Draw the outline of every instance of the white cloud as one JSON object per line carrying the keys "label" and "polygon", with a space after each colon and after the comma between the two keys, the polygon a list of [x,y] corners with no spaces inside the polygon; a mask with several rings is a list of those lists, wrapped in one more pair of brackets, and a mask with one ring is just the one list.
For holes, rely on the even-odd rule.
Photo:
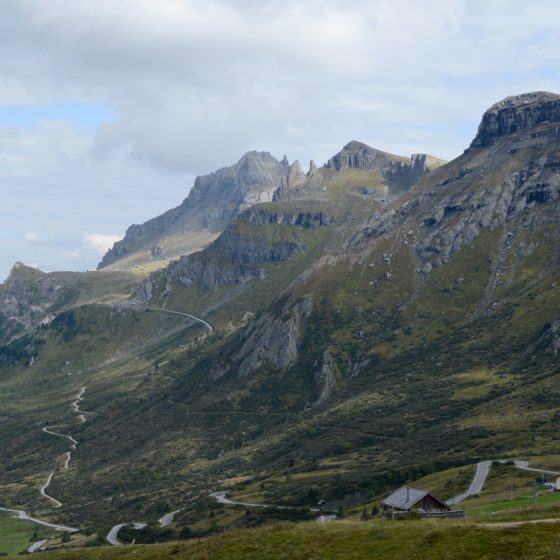
{"label": "white cloud", "polygon": [[62,251],[62,255],[66,258],[74,260],[78,260],[82,258],[82,256],[79,250],[68,250],[66,251]]}
{"label": "white cloud", "polygon": [[[115,118],[92,131],[75,128],[67,122],[43,122],[33,127],[3,126],[0,113],[0,221],[18,232],[38,230],[43,242],[49,232],[81,242],[91,231],[122,231],[133,222],[141,222],[180,202],[192,183],[192,176],[235,162],[248,149],[265,149],[277,157],[323,162],[352,138],[403,155],[421,151],[448,158],[459,155],[472,139],[483,111],[497,100],[511,94],[540,89],[560,90],[560,35],[557,31],[560,5],[556,0],[423,0],[127,0],[94,2],[87,0],[5,0],[0,21],[0,108],[20,104],[45,105],[71,99],[111,107]],[[22,243],[22,247],[11,244],[2,258],[3,263],[40,244]],[[90,256],[81,246],[82,266],[92,266],[102,249],[89,243]],[[56,260],[61,250],[53,246],[48,262]]]}
{"label": "white cloud", "polygon": [[38,241],[40,238],[36,233],[31,231],[28,231],[23,234],[25,241],[30,242]]}
{"label": "white cloud", "polygon": [[[111,104],[118,119],[104,126],[94,138],[97,155],[125,150],[131,157],[171,170],[201,173],[233,161],[250,148],[270,149],[294,157],[325,159],[352,137],[400,152],[429,151],[448,157],[459,154],[474,132],[481,112],[500,97],[525,90],[558,87],[557,59],[560,54],[560,35],[556,32],[560,4],[551,0],[496,0],[487,3],[480,0],[305,0],[123,0],[97,3],[71,0],[24,0],[9,2],[0,24],[0,44],[6,54],[0,58],[6,101],[17,97],[41,102],[62,98],[76,98]],[[472,123],[469,132],[461,129],[462,120]],[[410,137],[408,126],[418,131]]]}
{"label": "white cloud", "polygon": [[88,245],[100,254],[104,254],[115,242],[121,239],[121,237],[116,235],[99,234],[95,233],[94,234],[90,234],[85,237],[85,240]]}

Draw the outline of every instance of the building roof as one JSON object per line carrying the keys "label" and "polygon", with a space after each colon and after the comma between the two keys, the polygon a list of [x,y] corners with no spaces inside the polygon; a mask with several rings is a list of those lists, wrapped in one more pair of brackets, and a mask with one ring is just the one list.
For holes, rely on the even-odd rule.
{"label": "building roof", "polygon": [[382,503],[387,506],[402,510],[408,510],[411,508],[429,493],[428,491],[420,490],[409,487],[403,486],[385,499]]}

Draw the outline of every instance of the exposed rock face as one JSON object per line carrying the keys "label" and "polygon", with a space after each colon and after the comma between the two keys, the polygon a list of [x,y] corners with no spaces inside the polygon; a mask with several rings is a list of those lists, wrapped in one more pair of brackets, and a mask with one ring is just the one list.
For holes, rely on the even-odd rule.
{"label": "exposed rock face", "polygon": [[238,376],[246,376],[268,363],[279,369],[284,369],[290,366],[296,359],[298,352],[304,324],[312,312],[313,304],[311,297],[304,297],[296,302],[290,301],[285,304],[280,314],[276,317],[269,312],[263,313],[257,320],[248,326],[244,335],[244,342],[239,352],[234,356],[239,365],[236,368]]}
{"label": "exposed rock face", "polygon": [[[448,166],[445,173],[436,174],[419,185],[414,194],[374,219],[364,233],[367,237],[388,235],[407,223],[416,234],[408,243],[414,248],[421,263],[419,269],[427,273],[433,268],[448,263],[452,256],[475,239],[483,229],[494,229],[506,225],[508,234],[503,237],[501,252],[507,252],[511,237],[520,231],[534,228],[555,219],[560,208],[560,151],[557,136],[557,114],[552,110],[549,94],[543,95],[541,111],[536,100],[542,94],[531,94],[520,98],[510,98],[494,106],[485,114],[477,138],[488,138],[485,131],[511,130],[514,125],[508,126],[504,118],[514,115],[511,108],[522,107],[517,122],[526,126],[535,121],[537,125],[516,136],[497,136],[485,150],[469,150]],[[486,129],[488,122],[498,123],[498,128]],[[492,169],[492,174],[487,176],[486,167]],[[499,116],[501,108],[505,111],[503,118]],[[547,114],[551,120],[543,120]]]}
{"label": "exposed rock face", "polygon": [[377,150],[359,142],[353,141],[348,144],[336,155],[328,161],[324,167],[341,171],[353,168],[377,171],[385,178],[390,188],[402,190],[407,190],[423,176],[429,172],[431,166],[442,165],[443,161],[424,154],[415,154],[409,159]]}
{"label": "exposed rock face", "polygon": [[268,240],[261,230],[253,228],[246,232],[246,226],[287,225],[302,228],[313,228],[330,225],[336,223],[335,218],[321,211],[312,211],[292,210],[280,207],[276,210],[257,205],[244,211],[235,223],[229,227],[205,250],[181,257],[177,260],[172,262],[164,269],[142,282],[134,294],[136,300],[141,303],[149,302],[153,295],[153,286],[156,278],[163,278],[168,285],[174,280],[188,287],[196,282],[201,282],[207,290],[214,291],[224,284],[243,284],[254,279],[263,279],[266,275],[265,264],[282,262],[288,259],[295,252],[301,249],[300,244],[289,240]]}
{"label": "exposed rock face", "polygon": [[[135,224],[129,227],[123,239],[119,241],[105,254],[98,268],[131,268],[148,262],[168,260],[193,253],[208,245],[244,210],[260,203],[282,200],[298,187],[308,184],[321,189],[321,174],[312,160],[308,174],[303,173],[300,163],[296,160],[291,166],[285,156],[280,162],[266,152],[249,152],[243,156],[237,164],[197,178],[191,192],[181,205],[140,225]],[[329,160],[325,167],[341,171],[351,168],[365,169],[379,172],[387,181],[389,188],[397,190],[407,190],[433,167],[442,161],[425,155],[415,155],[410,159],[385,153],[358,142],[350,142],[341,152]]]}
{"label": "exposed rock face", "polygon": [[403,190],[408,190],[422,177],[427,174],[432,166],[443,165],[444,161],[425,154],[412,154],[410,161],[397,161],[392,163],[385,172],[385,177],[390,185],[398,187]]}
{"label": "exposed rock face", "polygon": [[[193,187],[185,201],[179,206],[141,225],[133,225],[129,227],[123,240],[117,242],[104,257],[98,268],[103,268],[130,254],[144,250],[160,255],[164,252],[161,241],[170,236],[177,235],[184,236],[186,245],[189,237],[194,238],[197,232],[220,232],[244,209],[254,204],[271,201],[275,191],[284,177],[297,174],[297,167],[290,167],[286,159],[280,162],[266,152],[249,152],[242,157],[237,164],[197,178]],[[180,241],[174,254],[166,255],[171,257],[192,252],[193,248],[182,250]],[[202,248],[194,244],[195,249]]]}
{"label": "exposed rock face", "polygon": [[324,212],[316,211],[278,210],[276,211],[259,207],[255,207],[247,210],[243,214],[243,222],[262,225],[267,224],[285,224],[310,228],[334,224],[337,220]]}
{"label": "exposed rock face", "polygon": [[477,135],[471,144],[471,147],[479,147],[488,146],[497,138],[537,126],[542,123],[560,123],[560,95],[544,92],[534,92],[515,96],[508,97],[492,106],[483,116]]}
{"label": "exposed rock face", "polygon": [[13,336],[23,331],[38,325],[48,314],[49,309],[64,297],[65,291],[63,286],[52,276],[26,266],[18,261],[13,268],[4,284],[0,285],[0,343],[5,343]]}
{"label": "exposed rock face", "polygon": [[322,368],[315,373],[315,381],[319,390],[319,396],[314,404],[318,405],[325,401],[330,395],[335,385],[335,368],[334,363],[328,351],[325,350],[322,357]]}
{"label": "exposed rock face", "polygon": [[551,336],[551,341],[548,350],[556,359],[560,350],[560,321],[553,321],[550,325],[548,330]]}
{"label": "exposed rock face", "polygon": [[[560,185],[559,162],[536,161],[530,163],[526,169],[508,176],[492,189],[475,192],[457,194],[442,204],[436,204],[429,216],[424,219],[426,237],[416,246],[423,261],[431,259],[433,265],[438,266],[449,261],[450,257],[462,247],[470,243],[485,228],[494,229],[502,225],[514,222],[516,218],[521,217],[526,208],[549,202],[558,202],[560,194]],[[528,228],[529,224],[524,218],[523,222]]]}
{"label": "exposed rock face", "polygon": [[347,144],[340,152],[327,161],[325,167],[339,171],[343,171],[349,168],[353,168],[375,170],[382,170],[390,166],[393,162],[398,161],[405,162],[405,158],[400,158],[373,148],[360,142],[352,141]]}
{"label": "exposed rock face", "polygon": [[184,256],[177,260],[170,263],[165,269],[142,282],[135,294],[135,299],[144,304],[151,299],[153,285],[155,278],[163,279],[168,283],[175,280],[184,285],[189,286],[196,282],[201,282],[207,290],[214,291],[224,284],[243,284],[251,280],[265,278],[266,272],[262,265],[268,263],[285,261],[296,251],[300,248],[298,244],[288,241],[280,241],[272,243],[261,237],[241,235],[237,229],[232,227],[225,230],[211,246],[202,251]]}
{"label": "exposed rock face", "polygon": [[305,181],[306,177],[301,168],[300,162],[296,160],[293,164],[289,166],[288,173],[281,179],[279,187],[273,194],[272,200],[275,201],[282,199],[291,189]]}

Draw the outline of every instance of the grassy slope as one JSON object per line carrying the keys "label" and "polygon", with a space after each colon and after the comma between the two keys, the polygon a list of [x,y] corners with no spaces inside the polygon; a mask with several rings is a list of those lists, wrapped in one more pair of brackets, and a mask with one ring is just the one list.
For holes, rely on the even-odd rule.
{"label": "grassy slope", "polygon": [[17,554],[25,550],[34,542],[55,536],[55,531],[35,524],[31,522],[15,519],[10,515],[0,511],[0,553]]}
{"label": "grassy slope", "polygon": [[[225,300],[207,316],[219,327],[214,335],[192,347],[161,350],[162,366],[155,371],[155,357],[101,370],[87,404],[95,411],[92,423],[84,427],[84,444],[81,448],[82,478],[69,473],[73,494],[88,497],[88,507],[105,516],[150,508],[156,500],[176,504],[218,487],[223,479],[239,474],[250,476],[258,483],[289,473],[282,484],[266,484],[261,499],[305,505],[310,488],[338,500],[360,489],[376,494],[396,484],[450,464],[463,464],[500,453],[546,452],[554,443],[556,405],[542,400],[557,366],[543,351],[538,365],[525,359],[523,353],[557,307],[557,292],[541,273],[554,248],[554,240],[543,232],[539,249],[518,265],[511,284],[500,287],[496,299],[504,304],[489,315],[471,316],[490,276],[498,231],[487,231],[470,247],[463,249],[448,266],[432,271],[422,286],[414,256],[398,235],[380,241],[374,251],[340,258],[310,275],[293,289],[296,295],[314,294],[314,309],[301,344],[300,360],[289,372],[278,372],[267,366],[242,381],[233,374],[214,384],[207,375],[215,361],[229,357],[241,344],[237,334],[246,322],[246,311],[257,313],[324,252],[331,253],[343,246],[357,221],[376,208],[353,191],[367,179],[361,172],[334,180],[325,197],[328,204],[335,200],[338,214],[349,220],[333,236],[331,227],[296,234],[307,247],[281,266],[272,266],[265,280],[208,294],[199,286],[174,291],[168,306],[196,313]],[[328,405],[309,407],[317,396],[314,374],[325,350],[333,357],[336,373],[336,391]],[[90,344],[87,337],[77,340],[74,350],[78,361],[82,347],[92,353],[106,344],[123,343],[107,332],[109,323],[99,322]],[[99,448],[109,443],[113,451],[111,469],[99,459]],[[286,236],[285,227],[265,227],[260,230],[268,239]],[[117,496],[110,508],[95,499],[105,495]],[[60,393],[54,410],[57,414],[66,406]],[[248,234],[258,234],[259,228],[246,228]],[[45,370],[44,384],[53,383]],[[368,177],[375,188],[378,178]]]}
{"label": "grassy slope", "polygon": [[309,560],[332,559],[357,560],[365,558],[389,559],[393,560],[414,558],[430,560],[508,559],[548,559],[556,558],[560,537],[556,526],[526,526],[514,529],[488,529],[465,523],[428,522],[400,523],[392,524],[380,522],[357,523],[352,522],[321,525],[315,522],[299,525],[279,525],[262,529],[233,532],[203,540],[184,543],[154,546],[70,551],[44,554],[45,560],[106,560],[131,558],[161,560],[169,558],[196,560],[202,559]]}

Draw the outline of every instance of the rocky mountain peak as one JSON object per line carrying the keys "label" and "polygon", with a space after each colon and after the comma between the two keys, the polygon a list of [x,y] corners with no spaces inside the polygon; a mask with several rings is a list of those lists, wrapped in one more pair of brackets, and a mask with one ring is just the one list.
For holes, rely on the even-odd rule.
{"label": "rocky mountain peak", "polygon": [[218,170],[210,174],[197,177],[188,197],[177,207],[140,225],[132,225],[127,231],[124,239],[115,243],[112,249],[107,252],[98,268],[104,268],[119,262],[118,267],[128,268],[156,259],[168,259],[199,250],[210,242],[243,210],[255,204],[271,201],[283,177],[287,177],[290,172],[290,165],[286,157],[280,162],[268,152],[249,151],[235,164]]}
{"label": "rocky mountain peak", "polygon": [[512,134],[521,130],[532,128],[541,124],[554,123],[560,123],[560,95],[547,92],[533,92],[514,96],[510,96],[496,103],[486,111],[479,126],[478,132],[470,147],[481,147],[488,146],[493,143],[495,139]]}
{"label": "rocky mountain peak", "polygon": [[[269,152],[252,150],[244,154],[240,159],[238,163],[239,169],[245,169],[258,168],[269,165],[278,165],[279,162]],[[286,166],[290,165],[285,155],[280,165]]]}
{"label": "rocky mountain peak", "polygon": [[38,269],[29,266],[20,261],[14,262],[14,264],[5,282],[5,285],[10,285],[17,281],[20,278],[28,276],[30,274],[41,275],[45,274]]}
{"label": "rocky mountain peak", "polygon": [[343,147],[341,151],[326,162],[325,167],[339,171],[343,171],[349,168],[368,169],[382,169],[391,161],[399,158],[371,147],[363,143],[356,141],[351,141]]}

